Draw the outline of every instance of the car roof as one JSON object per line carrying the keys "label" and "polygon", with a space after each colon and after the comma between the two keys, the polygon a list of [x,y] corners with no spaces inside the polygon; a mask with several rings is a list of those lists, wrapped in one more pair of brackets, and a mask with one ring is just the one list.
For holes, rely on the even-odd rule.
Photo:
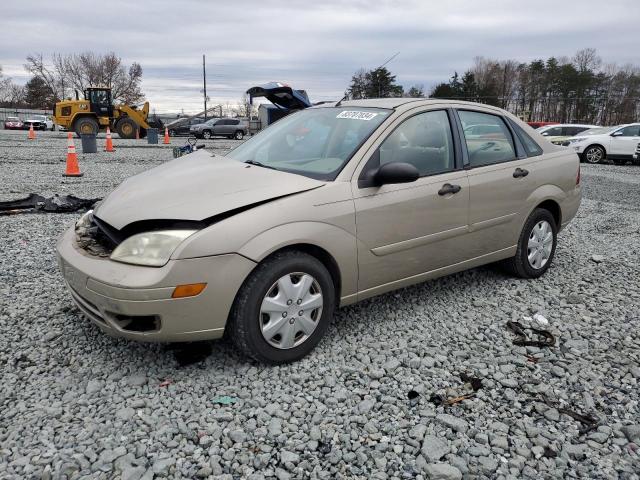
{"label": "car roof", "polygon": [[397,98],[385,98],[346,100],[339,102],[327,102],[310,108],[333,107],[340,103],[339,107],[356,107],[367,108],[365,107],[378,108],[395,109],[408,106],[413,107],[444,104],[460,106],[466,106],[476,108],[478,107],[492,109],[498,112],[502,112],[501,108],[490,105],[472,102],[458,100],[442,99],[410,98],[401,97]]}

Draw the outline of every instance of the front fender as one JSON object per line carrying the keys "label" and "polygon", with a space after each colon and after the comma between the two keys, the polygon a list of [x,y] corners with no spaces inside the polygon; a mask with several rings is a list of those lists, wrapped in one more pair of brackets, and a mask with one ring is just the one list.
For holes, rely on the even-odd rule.
{"label": "front fender", "polygon": [[311,222],[297,222],[280,225],[265,231],[254,237],[245,244],[236,252],[258,263],[274,252],[287,247],[301,244],[310,245],[321,248],[333,257],[339,268],[341,280],[341,296],[344,301],[348,301],[347,297],[354,296],[357,292],[357,277],[358,273],[356,237],[352,233],[329,223]]}

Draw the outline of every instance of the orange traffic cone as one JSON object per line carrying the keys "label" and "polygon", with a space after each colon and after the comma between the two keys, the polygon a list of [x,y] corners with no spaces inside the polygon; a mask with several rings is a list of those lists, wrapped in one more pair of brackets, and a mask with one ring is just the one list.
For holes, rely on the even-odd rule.
{"label": "orange traffic cone", "polygon": [[66,170],[63,176],[70,177],[79,177],[83,176],[79,169],[77,156],[73,139],[71,131],[68,134],[68,147],[66,163]]}
{"label": "orange traffic cone", "polygon": [[115,151],[113,147],[112,139],[110,129],[111,128],[107,127],[106,138],[105,148],[105,152],[113,152]]}
{"label": "orange traffic cone", "polygon": [[166,126],[165,129],[163,144],[170,144],[170,140],[168,130]]}
{"label": "orange traffic cone", "polygon": [[36,138],[35,132],[33,128],[33,124],[31,122],[28,134],[28,139],[33,140]]}

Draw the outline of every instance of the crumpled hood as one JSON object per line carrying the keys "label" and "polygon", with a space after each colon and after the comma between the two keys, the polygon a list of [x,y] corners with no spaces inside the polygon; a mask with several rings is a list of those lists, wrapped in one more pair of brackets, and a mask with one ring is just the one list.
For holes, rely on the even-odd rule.
{"label": "crumpled hood", "polygon": [[131,223],[146,220],[181,220],[200,221],[233,210],[284,196],[309,190],[321,186],[324,182],[298,175],[246,164],[220,156],[212,156],[211,152],[200,150],[127,179],[103,200],[95,211],[95,216],[119,230]]}

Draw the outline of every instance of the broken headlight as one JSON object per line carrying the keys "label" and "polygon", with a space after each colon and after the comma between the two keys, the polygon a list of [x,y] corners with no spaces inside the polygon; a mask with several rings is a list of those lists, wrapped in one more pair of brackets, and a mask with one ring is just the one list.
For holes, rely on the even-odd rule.
{"label": "broken headlight", "polygon": [[89,228],[92,226],[93,218],[93,210],[89,210],[81,216],[76,222],[75,226],[76,230],[80,228]]}
{"label": "broken headlight", "polygon": [[166,264],[169,260],[172,254],[181,242],[197,231],[195,230],[164,230],[133,235],[120,243],[110,256],[111,260],[137,265],[160,267]]}

